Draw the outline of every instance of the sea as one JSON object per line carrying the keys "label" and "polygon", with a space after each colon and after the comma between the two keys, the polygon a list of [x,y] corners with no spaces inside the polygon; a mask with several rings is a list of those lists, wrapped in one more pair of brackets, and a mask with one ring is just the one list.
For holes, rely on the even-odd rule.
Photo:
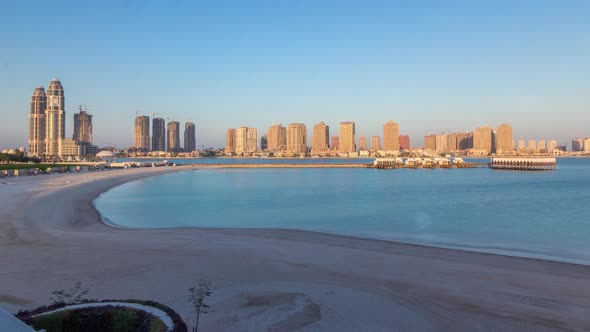
{"label": "sea", "polygon": [[[499,254],[562,261],[590,265],[590,159],[558,159],[558,169],[554,171],[512,171],[483,168],[457,169],[393,169],[389,170],[361,168],[249,169],[199,169],[150,177],[120,185],[100,195],[94,202],[104,221],[114,226],[129,228],[176,228],[180,227],[293,229]],[[175,163],[371,163],[371,159],[178,159]],[[485,163],[490,160],[472,160]]]}

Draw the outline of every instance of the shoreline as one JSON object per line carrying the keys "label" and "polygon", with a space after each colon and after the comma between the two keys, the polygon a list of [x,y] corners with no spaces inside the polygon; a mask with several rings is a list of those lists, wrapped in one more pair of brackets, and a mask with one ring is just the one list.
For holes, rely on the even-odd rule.
{"label": "shoreline", "polygon": [[[117,170],[104,172],[95,177],[78,178],[92,173],[63,175],[46,179],[47,188],[35,189],[36,181],[14,181],[14,210],[2,211],[0,225],[5,235],[0,235],[0,245],[8,255],[0,258],[0,265],[8,267],[0,276],[0,306],[42,303],[52,289],[67,288],[75,281],[86,281],[91,287],[91,296],[106,298],[113,295],[155,299],[172,306],[190,323],[190,310],[182,297],[193,276],[201,274],[203,266],[214,283],[214,304],[204,326],[217,330],[239,329],[252,324],[252,309],[241,305],[245,297],[273,296],[265,311],[289,317],[289,326],[331,330],[349,327],[405,327],[409,330],[471,330],[478,325],[505,330],[520,330],[524,327],[545,330],[563,328],[580,329],[588,323],[583,308],[590,309],[590,291],[585,287],[590,271],[589,266],[531,258],[525,258],[346,236],[307,231],[267,229],[208,229],[200,228],[136,229],[116,228],[103,224],[92,203],[100,194],[120,184],[154,175],[200,168],[178,166],[168,171]],[[556,305],[540,305],[534,302],[511,301],[509,294],[521,299],[542,298]],[[307,318],[301,321],[301,312],[288,306],[300,302],[309,304]],[[237,311],[237,322],[228,321],[226,310],[215,311],[216,306]],[[366,308],[359,309],[348,301],[362,303]],[[96,271],[96,264],[100,261],[105,272]],[[174,271],[169,278],[163,271]],[[174,285],[161,284],[174,280]],[[135,272],[142,271],[141,278]]]}

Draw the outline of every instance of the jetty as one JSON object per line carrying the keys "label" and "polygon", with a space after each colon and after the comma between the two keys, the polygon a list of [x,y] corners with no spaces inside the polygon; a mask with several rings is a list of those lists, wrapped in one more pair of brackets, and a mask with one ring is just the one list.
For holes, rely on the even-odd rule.
{"label": "jetty", "polygon": [[479,163],[466,162],[461,158],[442,158],[376,158],[373,163],[368,166],[372,168],[385,169],[391,169],[404,168],[415,169],[424,168],[428,169],[437,168],[445,168],[449,169],[454,168],[468,168],[487,167],[487,164]]}
{"label": "jetty", "polygon": [[556,158],[522,158],[493,157],[489,166],[491,169],[510,170],[537,171],[553,170],[557,170],[557,163]]}

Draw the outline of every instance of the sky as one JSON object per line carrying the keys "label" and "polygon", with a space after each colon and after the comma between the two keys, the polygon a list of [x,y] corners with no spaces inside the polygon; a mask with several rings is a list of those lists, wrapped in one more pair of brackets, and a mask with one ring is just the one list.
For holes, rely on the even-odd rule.
{"label": "sky", "polygon": [[0,148],[26,146],[30,95],[38,84],[46,87],[52,78],[59,78],[64,86],[66,102],[66,136],[72,137],[73,112],[83,104],[93,116],[94,142],[100,146],[130,147],[133,141],[133,121],[136,113],[184,122],[190,119],[197,124],[197,146],[224,147],[226,129],[243,126],[257,127],[262,134],[273,124],[305,123],[311,136],[312,125],[322,120],[330,126],[330,135],[338,135],[338,122],[356,121],[356,136],[382,135],[382,125],[390,119],[400,124],[400,133],[411,135],[411,146],[422,146],[425,133],[469,131],[480,125],[497,126],[504,122],[513,125],[514,139],[555,139],[569,146],[572,137],[590,135],[590,1],[560,0],[373,1],[283,0],[255,1],[25,1],[3,2],[0,18]]}

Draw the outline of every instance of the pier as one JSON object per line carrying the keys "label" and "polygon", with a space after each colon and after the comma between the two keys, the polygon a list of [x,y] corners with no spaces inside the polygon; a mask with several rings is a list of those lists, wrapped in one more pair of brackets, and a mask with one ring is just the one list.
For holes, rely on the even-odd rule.
{"label": "pier", "polygon": [[496,157],[492,159],[489,167],[493,169],[534,171],[555,170],[557,169],[557,165],[556,158],[510,158]]}
{"label": "pier", "polygon": [[402,168],[413,169],[424,168],[428,169],[437,168],[468,168],[487,167],[487,164],[466,162],[461,158],[385,158],[378,158],[368,167],[382,169],[393,169]]}

